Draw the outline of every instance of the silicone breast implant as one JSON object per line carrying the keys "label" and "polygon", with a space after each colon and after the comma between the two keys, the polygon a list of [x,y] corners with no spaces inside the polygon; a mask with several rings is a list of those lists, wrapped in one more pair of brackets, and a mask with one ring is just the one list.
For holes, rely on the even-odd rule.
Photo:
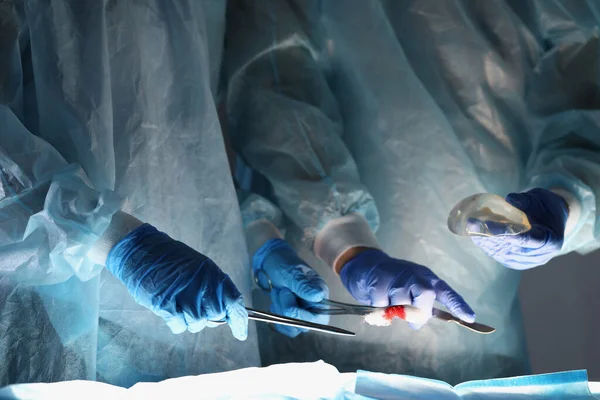
{"label": "silicone breast implant", "polygon": [[493,194],[485,193],[470,196],[459,202],[451,211],[447,221],[449,230],[454,233],[461,236],[483,236],[488,237],[492,236],[513,235],[517,235],[526,232],[531,229],[531,225],[525,213],[508,203],[500,196]]}

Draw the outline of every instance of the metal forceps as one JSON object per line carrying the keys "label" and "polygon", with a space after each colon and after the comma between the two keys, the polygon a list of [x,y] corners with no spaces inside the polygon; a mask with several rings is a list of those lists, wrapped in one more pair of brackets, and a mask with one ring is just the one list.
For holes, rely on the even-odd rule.
{"label": "metal forceps", "polygon": [[325,325],[282,316],[266,312],[255,310],[250,308],[246,308],[249,318],[256,321],[302,328],[315,331],[331,334],[345,336],[355,336],[354,332],[349,331],[333,326]]}
{"label": "metal forceps", "polygon": [[[327,315],[354,315],[365,316],[376,311],[383,311],[388,307],[374,307],[362,305],[355,305],[326,299],[318,303],[305,303],[304,306],[307,310],[313,313],[317,313]],[[494,332],[495,328],[479,323],[468,323],[463,321],[449,313],[433,307],[433,317],[440,320],[448,322],[453,322],[467,329],[480,334],[489,334]],[[408,308],[413,306],[395,306]]]}

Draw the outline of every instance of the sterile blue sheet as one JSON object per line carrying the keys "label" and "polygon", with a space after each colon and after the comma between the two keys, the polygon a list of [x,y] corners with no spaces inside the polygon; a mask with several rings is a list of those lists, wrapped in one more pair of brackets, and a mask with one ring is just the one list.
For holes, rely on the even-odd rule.
{"label": "sterile blue sheet", "polygon": [[371,398],[384,400],[399,399],[421,399],[454,400],[462,399],[477,400],[506,400],[529,399],[533,400],[552,399],[574,400],[595,399],[597,394],[592,392],[588,383],[587,374],[585,370],[572,371],[546,374],[465,382],[453,387],[445,382],[403,375],[389,375],[364,371],[357,371],[355,393]]}

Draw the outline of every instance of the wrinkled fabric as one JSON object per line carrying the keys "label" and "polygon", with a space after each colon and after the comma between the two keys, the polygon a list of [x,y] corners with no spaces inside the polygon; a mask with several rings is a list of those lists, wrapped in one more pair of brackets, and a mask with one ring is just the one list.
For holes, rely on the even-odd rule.
{"label": "wrinkled fabric", "polygon": [[174,397],[181,398],[200,398],[204,400],[251,399],[287,400],[292,399],[349,399],[345,396],[354,392],[355,374],[341,374],[332,366],[321,361],[315,363],[278,365],[261,368],[247,368],[226,372],[183,377],[160,382],[140,383],[129,389],[116,387],[97,382],[82,381],[62,382],[51,384],[22,384],[0,389],[0,398],[8,400],[17,399],[25,399],[29,400],[55,398],[65,399],[78,398],[85,392],[87,398],[94,399],[116,398],[125,400],[134,399],[149,399]]}
{"label": "wrinkled fabric", "polygon": [[[342,141],[342,121],[339,108],[319,70],[319,63],[311,57],[310,50],[303,49],[308,43],[295,33],[303,31],[296,20],[288,18],[282,32],[274,30],[268,21],[269,13],[293,14],[292,6],[286,2],[259,4],[233,2],[228,18],[228,49],[226,53],[228,133],[236,150],[251,167],[269,179],[278,204],[289,218],[302,230],[306,241],[311,242],[328,221],[349,213],[359,213],[365,217],[372,229],[379,229],[379,216],[373,198],[361,182],[355,162]],[[277,74],[281,67],[294,69],[296,73],[291,81],[288,73]]]}
{"label": "wrinkled fabric", "polygon": [[329,219],[352,212],[379,217],[378,239],[383,250],[393,257],[425,265],[466,299],[477,315],[477,320],[498,329],[493,335],[476,335],[459,327],[433,320],[416,334],[400,321],[387,328],[366,327],[358,317],[333,317],[331,323],[358,333],[355,338],[342,338],[306,333],[292,341],[260,327],[262,363],[324,359],[343,371],[370,370],[435,378],[450,382],[525,374],[529,369],[517,292],[520,273],[500,266],[467,239],[452,235],[445,226],[448,213],[457,202],[474,193],[490,192],[504,195],[534,187],[549,189],[562,186],[578,200],[583,211],[575,229],[564,241],[563,251],[588,252],[598,248],[597,195],[600,185],[600,115],[597,111],[600,7],[594,1],[477,1],[457,0],[349,1],[345,8],[335,1],[297,1],[230,2],[226,64],[228,77],[228,112],[234,145],[250,166],[268,178],[274,188],[274,198],[290,221],[288,239],[294,242],[301,255],[327,282],[332,300],[353,301],[331,269],[312,256],[309,240]]}
{"label": "wrinkled fabric", "polygon": [[124,286],[106,270],[90,263],[84,255],[109,223],[113,213],[121,208],[211,258],[229,275],[246,298],[249,293],[248,257],[234,187],[231,179],[214,102],[223,44],[225,7],[223,2],[184,0],[168,3],[156,0],[139,3],[23,0],[0,3],[0,316],[0,352],[6,356],[0,366],[0,385],[21,382],[94,379],[127,387],[141,380],[154,381],[177,376],[227,370],[260,363],[252,324],[249,340],[241,344],[221,327],[196,334],[173,335],[158,316],[134,302]]}
{"label": "wrinkled fabric", "polygon": [[263,219],[268,221],[278,228],[282,233],[285,232],[285,226],[283,213],[281,211],[275,204],[259,194],[244,190],[238,188],[237,193],[244,227],[247,227],[251,223]]}
{"label": "wrinkled fabric", "polygon": [[79,398],[83,392],[91,399],[119,398],[124,400],[145,398],[189,397],[190,393],[201,393],[202,399],[317,399],[347,400],[416,399],[456,400],[460,399],[485,400],[505,399],[518,400],[547,400],[551,399],[572,400],[590,400],[599,398],[598,382],[588,382],[586,370],[582,370],[490,380],[473,381],[462,383],[453,387],[445,382],[404,375],[384,374],[360,370],[354,373],[340,373],[331,365],[321,361],[313,363],[292,363],[259,368],[249,368],[226,372],[184,377],[153,383],[140,383],[128,389],[108,385],[103,383],[86,381],[74,381],[49,384],[24,384],[11,386],[0,389],[0,397],[7,400],[18,399]]}

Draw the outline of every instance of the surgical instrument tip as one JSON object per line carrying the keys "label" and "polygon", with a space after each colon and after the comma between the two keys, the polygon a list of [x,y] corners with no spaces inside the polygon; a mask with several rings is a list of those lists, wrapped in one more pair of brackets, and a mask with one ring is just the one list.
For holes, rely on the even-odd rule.
{"label": "surgical instrument tip", "polygon": [[[327,299],[318,303],[306,304],[306,308],[310,311],[314,313],[329,315],[352,315],[367,316],[373,313],[379,313],[384,312],[388,309],[393,308],[400,308],[409,310],[413,307],[409,306],[372,307],[371,306],[348,304]],[[463,321],[449,313],[433,307],[433,317],[440,320],[448,322],[453,322],[467,329],[480,334],[490,334],[495,332],[495,328],[477,322],[471,323]]]}
{"label": "surgical instrument tip", "polygon": [[355,336],[355,332],[348,331],[338,327],[314,323],[293,318],[281,316],[274,314],[256,310],[250,308],[246,308],[248,312],[248,317],[253,320],[263,322],[289,326],[301,328],[331,334],[345,336]]}

